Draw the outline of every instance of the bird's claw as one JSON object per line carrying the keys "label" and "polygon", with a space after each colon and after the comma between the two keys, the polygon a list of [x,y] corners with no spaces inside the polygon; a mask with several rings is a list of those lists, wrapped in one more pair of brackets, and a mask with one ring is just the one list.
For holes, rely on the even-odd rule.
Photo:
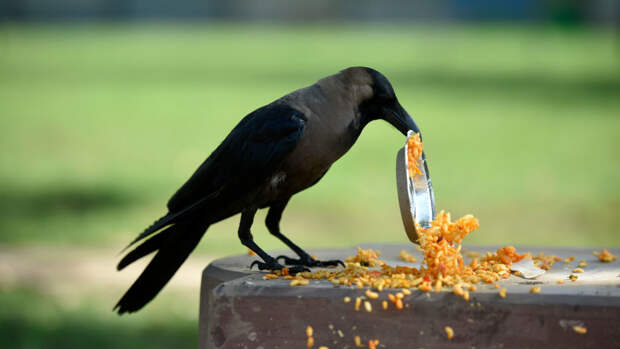
{"label": "bird's claw", "polygon": [[[251,263],[250,268],[251,269],[256,265],[259,270],[281,270],[285,268],[285,267],[277,262],[277,258],[269,262],[263,262],[256,260]],[[288,274],[294,275],[298,273],[303,272],[309,271],[311,270],[303,266],[297,265],[299,266],[287,267],[288,271]]]}
{"label": "bird's claw", "polygon": [[284,255],[276,257],[277,262],[282,258],[284,265],[290,265],[312,267],[322,267],[339,266],[345,267],[345,265],[342,261],[338,260],[324,260],[326,261],[317,260],[309,256],[305,256],[297,259],[290,258]]}

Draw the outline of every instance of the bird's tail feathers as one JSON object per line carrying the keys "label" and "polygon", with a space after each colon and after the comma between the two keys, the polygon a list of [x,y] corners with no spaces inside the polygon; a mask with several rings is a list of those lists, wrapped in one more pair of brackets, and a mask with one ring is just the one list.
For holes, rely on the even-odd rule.
{"label": "bird's tail feathers", "polygon": [[122,253],[130,247],[139,241],[145,238],[163,228],[169,225],[174,223],[176,219],[182,216],[186,216],[202,205],[211,200],[219,194],[220,190],[216,190],[218,191],[213,192],[181,210],[174,212],[170,212],[157,220],[136,237],[133,241],[126,246],[120,253]]}
{"label": "bird's tail feathers", "polygon": [[172,277],[194,249],[203,235],[207,227],[203,225],[183,223],[176,223],[157,235],[149,239],[133,250],[122,259],[118,266],[119,270],[136,260],[156,250],[159,250],[139,277],[113,308],[120,314],[137,311],[153,299]]}
{"label": "bird's tail feathers", "polygon": [[120,271],[128,265],[145,256],[159,249],[167,239],[175,230],[173,225],[151,237],[149,239],[142,243],[124,256],[118,264],[117,266],[117,270]]}

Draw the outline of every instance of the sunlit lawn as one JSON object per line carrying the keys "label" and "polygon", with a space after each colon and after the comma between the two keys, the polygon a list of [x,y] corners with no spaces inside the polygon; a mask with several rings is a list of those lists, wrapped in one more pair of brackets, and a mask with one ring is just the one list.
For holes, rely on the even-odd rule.
{"label": "sunlit lawn", "polygon": [[[570,31],[542,27],[522,28],[498,26],[459,27],[326,25],[313,27],[254,26],[237,24],[171,25],[50,25],[32,26],[2,25],[0,33],[0,244],[67,246],[96,246],[119,249],[164,212],[166,200],[245,114],[293,90],[353,64],[376,67],[392,81],[398,97],[422,129],[438,206],[459,216],[471,212],[480,218],[482,228],[467,239],[473,244],[620,246],[620,230],[616,223],[620,208],[620,112],[620,67],[617,42],[612,33],[596,30]],[[351,151],[336,164],[318,185],[294,198],[284,216],[283,229],[304,247],[348,246],[370,241],[406,242],[396,202],[394,159],[405,138],[387,124],[379,122],[369,125]],[[186,345],[195,346],[196,304],[186,306],[193,318],[178,321],[151,310],[142,320],[118,320],[109,312],[113,299],[67,308],[30,291],[14,291],[0,296],[0,307],[11,310],[0,315],[0,340],[12,335],[21,338],[21,347],[35,347],[48,340],[68,348],[77,332],[104,341],[102,347],[119,347],[148,338],[148,347],[173,345],[162,338],[179,338]],[[210,228],[197,253],[216,255],[245,252],[236,237],[237,216]],[[270,249],[283,247],[266,232],[260,215],[253,232],[260,246]],[[86,325],[80,317],[99,319]],[[128,341],[107,337],[112,332]],[[165,329],[174,332],[172,337],[165,337]],[[40,307],[45,314],[33,316]]]}

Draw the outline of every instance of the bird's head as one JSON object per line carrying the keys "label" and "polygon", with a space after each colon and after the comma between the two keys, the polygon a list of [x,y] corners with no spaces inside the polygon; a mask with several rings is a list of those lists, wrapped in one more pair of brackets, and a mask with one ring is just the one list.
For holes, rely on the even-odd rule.
{"label": "bird's head", "polygon": [[363,67],[351,67],[340,72],[350,86],[355,86],[357,103],[361,118],[366,123],[374,120],[383,119],[392,125],[402,133],[406,135],[409,130],[416,132],[420,132],[418,127],[406,110],[401,106],[389,81],[383,74],[371,68]]}

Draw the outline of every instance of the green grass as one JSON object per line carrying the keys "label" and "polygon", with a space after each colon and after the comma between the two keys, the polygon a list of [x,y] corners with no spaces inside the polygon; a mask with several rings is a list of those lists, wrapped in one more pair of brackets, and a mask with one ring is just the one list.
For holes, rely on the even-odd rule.
{"label": "green grass", "polygon": [[0,347],[25,349],[36,348],[56,349],[67,348],[134,348],[138,347],[153,348],[197,348],[197,307],[193,306],[193,310],[185,303],[183,307],[175,306],[180,294],[165,294],[142,313],[120,317],[111,311],[110,303],[102,298],[85,297],[81,298],[60,298],[28,289],[17,289],[0,293],[0,305],[3,310],[0,319]]}
{"label": "green grass", "polygon": [[[458,216],[471,212],[480,218],[481,228],[467,239],[470,243],[591,246],[620,246],[620,230],[616,223],[620,208],[620,114],[620,69],[617,41],[613,33],[595,30],[567,31],[547,27],[334,25],[312,26],[253,26],[240,24],[182,25],[178,24],[20,25],[4,24],[0,28],[0,243],[4,245],[96,246],[119,249],[164,212],[166,200],[245,114],[287,93],[350,65],[366,65],[380,70],[392,81],[398,97],[422,129],[438,205]],[[197,347],[197,289],[185,295],[169,288],[139,314],[119,318],[109,311],[122,290],[104,288],[96,294],[55,294],[49,290],[20,286],[0,292],[0,348],[46,348],[95,347],[136,348]],[[405,242],[395,195],[394,155],[405,139],[386,123],[376,122],[368,127],[353,148],[318,185],[295,197],[285,213],[283,227],[293,240],[306,247],[347,246],[368,242]],[[216,255],[245,252],[236,237],[237,216],[210,228],[197,253]],[[262,212],[253,231],[258,243],[268,249],[284,247],[265,231]]]}
{"label": "green grass", "polygon": [[[254,26],[238,24],[182,25],[172,23],[143,25],[22,26],[5,24],[0,30],[0,191],[1,199],[0,244],[92,244],[119,249],[165,210],[165,201],[244,115],[292,90],[351,65],[367,65],[382,71],[391,80],[403,106],[413,115],[423,132],[438,205],[458,216],[471,212],[481,219],[481,229],[467,240],[485,244],[620,245],[620,234],[615,221],[620,210],[619,154],[620,66],[613,33],[598,30],[566,31],[544,27],[521,28],[500,26],[454,27],[343,25],[305,26]],[[284,215],[283,227],[295,241],[307,247],[346,246],[369,241],[406,242],[400,220],[395,193],[394,158],[404,138],[386,123],[371,123],[352,150],[333,166],[321,183],[294,198]],[[199,248],[202,253],[221,254],[245,251],[236,240],[237,217],[212,227]],[[283,246],[268,236],[260,218],[254,230],[258,243],[270,249]]]}

